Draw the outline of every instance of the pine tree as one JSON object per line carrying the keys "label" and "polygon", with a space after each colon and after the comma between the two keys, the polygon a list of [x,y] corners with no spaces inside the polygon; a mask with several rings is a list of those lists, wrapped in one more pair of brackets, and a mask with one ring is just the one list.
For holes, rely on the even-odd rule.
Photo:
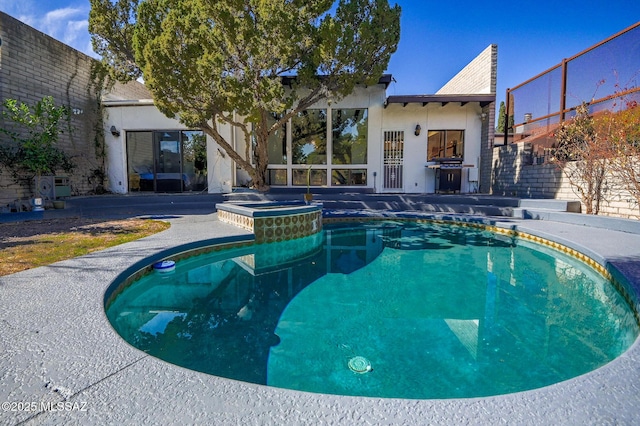
{"label": "pine tree", "polygon": [[[113,69],[120,81],[142,77],[154,98],[155,106],[168,117],[177,117],[187,126],[201,129],[216,141],[238,165],[249,173],[256,189],[267,190],[268,139],[294,115],[323,99],[337,100],[351,93],[357,84],[375,85],[387,67],[391,54],[396,50],[400,34],[400,6],[390,7],[387,0],[339,0],[334,8],[334,0],[298,0],[286,1],[244,0],[117,0],[91,0],[90,29],[95,50]],[[239,154],[218,130],[216,123],[227,123],[244,133],[246,151]],[[290,85],[283,85],[283,78],[294,75],[295,79],[286,79]],[[280,118],[274,123],[271,118],[275,116]],[[253,153],[247,152],[253,144]]]}

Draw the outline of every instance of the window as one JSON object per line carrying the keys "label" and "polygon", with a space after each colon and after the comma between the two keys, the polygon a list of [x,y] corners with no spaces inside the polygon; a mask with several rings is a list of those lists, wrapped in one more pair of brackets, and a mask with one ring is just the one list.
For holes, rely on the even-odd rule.
{"label": "window", "polygon": [[154,165],[153,132],[127,132],[127,149],[128,171],[131,174],[140,174],[153,173]]}
{"label": "window", "polygon": [[366,177],[367,173],[366,169],[334,169],[332,172],[332,186],[357,186],[366,185],[367,181]]}
{"label": "window", "polygon": [[293,164],[327,164],[327,110],[306,110],[302,111],[292,118],[292,148]]}
{"label": "window", "polygon": [[202,191],[207,188],[207,162],[206,137],[202,131],[182,131],[183,157],[182,162],[184,179],[189,184],[185,186],[185,190]]}
{"label": "window", "polygon": [[365,109],[338,109],[332,111],[332,147],[333,151],[332,160],[333,164],[367,164],[367,144],[368,122],[368,111]]}
{"label": "window", "polygon": [[[311,109],[300,112],[293,116],[287,124],[270,136],[268,146],[269,169],[268,176],[268,184],[275,185],[307,186],[307,166],[313,166],[310,173],[311,186],[367,186],[368,140],[368,110],[364,108],[352,108],[350,109]],[[275,123],[279,117],[275,114],[270,117],[269,125]]]}
{"label": "window", "polygon": [[268,169],[268,184],[278,186],[287,186],[287,169]]}
{"label": "window", "polygon": [[428,134],[427,160],[430,161],[437,158],[462,158],[464,153],[464,130],[432,130]]}
{"label": "window", "polygon": [[[269,136],[268,143],[268,160],[269,164],[283,165],[287,165],[286,136],[286,126],[285,124]],[[274,123],[282,117],[276,114],[271,114],[268,118],[268,125],[272,126]]]}
{"label": "window", "polygon": [[[310,186],[327,186],[327,171],[323,169],[311,169],[309,177],[310,182]],[[307,186],[308,169],[294,169],[292,176],[292,184],[295,186]]]}

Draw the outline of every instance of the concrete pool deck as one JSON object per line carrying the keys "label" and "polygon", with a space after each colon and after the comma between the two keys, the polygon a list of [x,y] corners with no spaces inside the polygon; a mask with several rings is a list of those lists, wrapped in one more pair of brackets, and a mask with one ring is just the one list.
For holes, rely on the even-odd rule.
{"label": "concrete pool deck", "polygon": [[[217,214],[198,211],[194,214],[181,213],[165,217],[173,226],[162,233],[86,256],[0,278],[0,424],[182,424],[253,425],[276,424],[417,424],[640,424],[640,344],[638,339],[629,350],[610,363],[588,374],[541,389],[494,397],[440,400],[407,400],[334,396],[286,390],[230,380],[195,372],[164,362],[132,347],[116,334],[104,314],[104,292],[120,273],[146,257],[188,242],[233,236],[249,236],[248,232],[217,221]],[[610,263],[623,272],[636,288],[640,288],[640,234],[610,230],[554,221],[491,218],[497,225],[557,240],[592,255],[594,259]]]}

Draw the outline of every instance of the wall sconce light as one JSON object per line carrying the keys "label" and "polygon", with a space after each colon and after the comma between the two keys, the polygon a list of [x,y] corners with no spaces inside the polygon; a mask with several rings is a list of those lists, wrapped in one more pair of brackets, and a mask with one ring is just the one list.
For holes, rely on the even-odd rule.
{"label": "wall sconce light", "polygon": [[479,117],[482,120],[480,121],[484,121],[487,117],[487,113],[484,113],[484,112],[480,114]]}
{"label": "wall sconce light", "polygon": [[421,127],[418,123],[415,128],[415,133],[414,131],[415,136],[419,136],[421,131]]}
{"label": "wall sconce light", "polygon": [[120,130],[119,132],[113,124],[110,129],[111,134],[115,137],[119,137],[120,135]]}

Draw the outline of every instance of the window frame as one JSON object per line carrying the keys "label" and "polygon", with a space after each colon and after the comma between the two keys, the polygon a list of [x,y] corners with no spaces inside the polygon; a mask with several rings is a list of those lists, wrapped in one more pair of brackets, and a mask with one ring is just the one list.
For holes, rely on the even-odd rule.
{"label": "window frame", "polygon": [[[286,170],[287,184],[268,184],[280,187],[298,187],[303,186],[297,177],[304,169],[305,181],[304,186],[306,186],[306,177],[307,169],[311,167],[312,179],[312,187],[365,187],[369,185],[370,140],[369,107],[332,108],[328,106],[324,108],[310,108],[299,113],[301,114],[305,111],[324,111],[326,121],[324,127],[325,131],[323,140],[326,144],[324,154],[324,162],[300,163],[294,161],[296,145],[294,145],[294,117],[290,118],[284,125],[286,142],[286,164],[269,164],[267,169],[270,177],[273,170]],[[366,118],[366,129],[362,135],[365,142],[364,163],[358,163],[342,164],[334,161],[334,152],[333,148],[334,138],[334,112],[345,111],[363,110]],[[348,180],[353,181],[351,173],[359,173],[364,175],[365,182],[351,185],[333,185],[334,170],[339,171],[350,170]],[[322,183],[314,185],[314,181]]]}
{"label": "window frame", "polygon": [[[433,161],[442,158],[457,158],[464,159],[465,141],[465,129],[429,129],[427,135],[427,153],[426,157],[427,161]],[[438,146],[438,155],[430,155],[433,150],[431,140],[436,133],[440,134]],[[451,139],[454,139],[451,146],[449,146],[449,133],[456,133],[456,135],[451,135]],[[449,155],[447,151],[452,147],[454,152]],[[457,139],[461,140],[455,143]]]}

